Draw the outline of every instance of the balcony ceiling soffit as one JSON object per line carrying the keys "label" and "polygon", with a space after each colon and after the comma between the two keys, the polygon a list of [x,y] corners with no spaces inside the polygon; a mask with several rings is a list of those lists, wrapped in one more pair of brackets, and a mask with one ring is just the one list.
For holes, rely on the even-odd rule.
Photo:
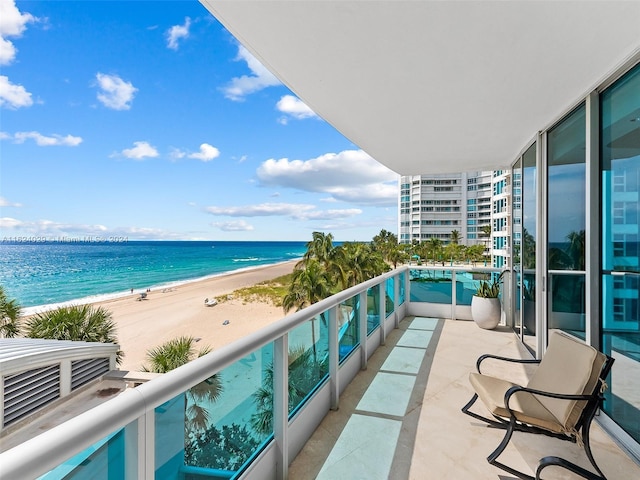
{"label": "balcony ceiling soffit", "polygon": [[321,1],[200,0],[206,8],[275,75],[319,115],[374,158],[400,174],[446,173],[497,168],[509,165],[537,132],[563,113],[602,81],[606,74],[640,51],[640,1],[549,2],[531,1]]}

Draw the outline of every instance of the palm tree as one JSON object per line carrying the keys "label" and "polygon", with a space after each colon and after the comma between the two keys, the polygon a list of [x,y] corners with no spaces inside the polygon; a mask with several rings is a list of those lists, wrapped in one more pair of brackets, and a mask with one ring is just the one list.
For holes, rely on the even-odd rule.
{"label": "palm tree", "polygon": [[[26,337],[34,338],[109,343],[117,344],[116,325],[112,318],[111,312],[102,307],[94,307],[90,305],[74,305],[36,314],[26,322]],[[123,351],[117,351],[117,364],[121,363],[124,355]]]}
{"label": "palm tree", "polygon": [[333,245],[333,234],[325,234],[322,232],[312,232],[312,240],[306,244],[307,251],[305,253],[301,262],[304,263],[312,258],[317,259],[326,268],[330,260],[330,255],[334,248]]}
{"label": "palm tree", "polygon": [[521,250],[521,262],[523,270],[528,269],[532,270],[535,269],[536,263],[536,244],[535,237],[530,233],[523,226],[522,231]]}
{"label": "palm tree", "polygon": [[434,261],[435,262],[438,258],[441,252],[442,246],[442,242],[439,238],[431,237],[428,241],[427,247],[429,254]]}
{"label": "palm tree", "polygon": [[456,230],[454,230],[451,232],[450,239],[451,243],[456,244],[458,244],[462,237],[461,236],[460,232]]}
{"label": "palm tree", "polygon": [[572,260],[572,268],[576,270],[585,270],[585,230],[580,231],[572,231],[566,237],[569,242],[568,253]]}
{"label": "palm tree", "polygon": [[[283,308],[286,313],[295,308],[298,311],[331,295],[331,284],[329,276],[326,270],[324,270],[318,260],[314,258],[309,258],[304,265],[298,268],[299,263],[294,270],[289,290],[283,298]],[[315,324],[315,320],[312,319],[311,327],[312,331],[312,345],[315,358],[317,354],[316,347]],[[320,318],[326,323],[323,312]]]}
{"label": "palm tree", "polygon": [[10,338],[16,336],[20,333],[21,327],[20,313],[21,307],[16,299],[9,299],[6,294],[3,287],[0,284],[0,337]]}
{"label": "palm tree", "polygon": [[[326,365],[311,357],[310,351],[301,346],[291,347],[288,353],[289,378],[288,383],[288,407],[290,412],[311,391],[326,372]],[[260,434],[269,435],[273,429],[273,386],[274,368],[272,362],[266,368],[262,387],[253,394],[253,399],[258,411],[251,416],[252,428]]]}
{"label": "palm tree", "polygon": [[332,294],[363,282],[369,279],[379,275],[389,270],[389,266],[385,261],[381,252],[370,245],[362,242],[348,242],[336,248],[329,264],[330,276],[334,281],[336,286]]}
{"label": "palm tree", "polygon": [[[196,340],[190,336],[182,336],[170,340],[157,347],[147,350],[148,365],[142,367],[143,371],[158,373],[166,373],[187,363],[195,358],[205,355],[212,350],[207,346],[196,352],[195,346]],[[185,399],[185,416],[188,429],[187,438],[191,432],[206,430],[210,418],[209,411],[199,403],[206,401],[212,403],[219,399],[223,391],[221,376],[217,373],[186,391]]]}
{"label": "palm tree", "polygon": [[397,265],[397,263],[400,259],[398,247],[398,240],[396,235],[384,229],[382,229],[379,234],[373,237],[372,242],[372,247],[374,251],[380,252],[384,260],[394,264],[394,269]]}

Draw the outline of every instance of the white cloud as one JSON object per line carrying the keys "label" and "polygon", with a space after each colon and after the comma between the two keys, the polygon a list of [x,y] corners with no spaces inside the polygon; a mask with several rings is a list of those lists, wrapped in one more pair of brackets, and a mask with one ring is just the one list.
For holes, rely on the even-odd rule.
{"label": "white cloud", "polygon": [[184,158],[186,155],[186,153],[176,148],[172,148],[169,153],[169,157],[174,160],[178,160]]}
{"label": "white cloud", "polygon": [[185,23],[182,25],[175,25],[170,28],[166,33],[167,39],[167,47],[174,50],[178,50],[179,44],[179,39],[185,39],[189,37],[189,29],[191,24],[191,20],[189,17],[185,17]]}
{"label": "white cloud", "polygon": [[[281,112],[296,119],[304,119],[313,117],[317,117],[316,113],[311,110],[306,104],[296,97],[291,95],[285,95],[277,102],[276,108]],[[286,118],[279,120],[286,125]]]}
{"label": "white cloud", "polygon": [[227,86],[222,88],[226,98],[235,101],[243,101],[245,96],[271,86],[280,85],[280,81],[270,72],[243,46],[239,46],[237,60],[244,60],[252,73],[252,75],[244,75],[240,77],[234,77]]}
{"label": "white cloud", "polygon": [[220,216],[241,217],[285,216],[297,221],[324,220],[331,220],[349,218],[362,214],[362,210],[358,209],[335,209],[322,211],[316,209],[315,205],[305,204],[271,203],[264,203],[262,204],[225,207],[218,207],[214,206],[206,207],[205,211],[211,214]]}
{"label": "white cloud", "polygon": [[58,134],[53,134],[50,136],[46,136],[34,131],[29,132],[16,132],[14,136],[16,143],[23,143],[28,139],[34,140],[38,146],[78,146],[83,140],[82,138],[70,135],[63,136]]}
{"label": "white cloud", "polygon": [[12,109],[16,109],[22,107],[28,107],[32,105],[33,101],[31,98],[31,93],[27,92],[25,88],[21,85],[12,84],[9,80],[7,76],[0,75],[0,106]]}
{"label": "white cloud", "polygon": [[171,149],[169,156],[174,160],[178,160],[186,157],[187,158],[196,159],[204,162],[208,162],[214,159],[219,157],[220,151],[215,147],[206,143],[200,144],[200,151],[193,153],[188,153],[179,149],[175,148]]}
{"label": "white cloud", "polygon": [[22,207],[22,204],[18,203],[11,202],[4,197],[0,196],[0,207]]}
{"label": "white cloud", "polygon": [[330,153],[308,160],[270,159],[262,163],[256,173],[260,182],[265,186],[286,187],[311,192],[331,194],[335,199],[357,204],[376,205],[397,205],[397,174],[379,163],[361,150],[347,150],[336,154]]}
{"label": "white cloud", "polygon": [[14,0],[2,0],[0,3],[0,65],[9,65],[15,58],[17,50],[11,41],[8,40],[7,37],[20,37],[26,28],[28,23],[37,21],[37,18],[28,13],[21,13],[16,6]]}
{"label": "white cloud", "polygon": [[0,217],[0,227],[6,229],[13,229],[18,228],[24,223],[19,220],[9,217]]}
{"label": "white cloud", "polygon": [[129,149],[124,149],[121,153],[124,157],[133,159],[137,160],[141,160],[147,158],[154,158],[159,156],[158,150],[147,142],[143,141],[138,141],[134,143],[134,147]]}
{"label": "white cloud", "polygon": [[261,204],[241,206],[223,207],[210,206],[205,209],[208,213],[215,215],[220,215],[236,217],[278,216],[291,216],[306,211],[313,210],[315,206],[308,204],[265,203]]}
{"label": "white cloud", "polygon": [[184,235],[156,228],[134,227],[110,227],[99,224],[72,224],[57,222],[49,220],[23,221],[9,217],[0,218],[0,228],[16,230],[23,234],[43,237],[51,240],[72,239],[83,241],[108,241],[109,237],[118,237],[128,239],[184,239]]}
{"label": "white cloud", "polygon": [[254,227],[243,220],[238,220],[236,221],[227,222],[219,223],[215,223],[212,225],[223,231],[229,232],[248,231],[253,231]]}
{"label": "white cloud", "polygon": [[337,219],[350,218],[362,214],[362,210],[358,209],[332,209],[334,210],[319,211],[301,212],[301,213],[292,215],[293,218],[300,220],[333,220]]}
{"label": "white cloud", "polygon": [[130,82],[126,82],[116,75],[112,75],[97,73],[96,77],[100,90],[97,95],[98,100],[106,107],[116,110],[129,110],[135,94],[138,90]]}
{"label": "white cloud", "polygon": [[220,151],[215,147],[206,143],[200,144],[200,151],[196,153],[189,154],[188,157],[189,158],[197,159],[206,162],[210,161],[216,158],[220,155]]}

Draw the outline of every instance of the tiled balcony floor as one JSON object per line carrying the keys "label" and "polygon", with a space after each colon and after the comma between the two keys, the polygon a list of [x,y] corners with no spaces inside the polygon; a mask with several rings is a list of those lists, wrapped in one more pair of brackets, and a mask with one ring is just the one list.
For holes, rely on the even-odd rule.
{"label": "tiled balcony floor", "polygon": [[[387,338],[386,345],[379,348],[369,360],[368,368],[357,376],[341,396],[339,410],[330,412],[293,462],[289,471],[290,479],[381,479],[513,479],[511,475],[488,464],[486,459],[503,437],[504,431],[487,427],[459,411],[473,393],[468,381],[468,373],[475,369],[475,361],[483,352],[507,356],[531,357],[510,330],[500,328],[490,331],[480,329],[472,322],[407,317]],[[500,460],[533,476],[539,458],[557,453],[588,468],[589,464],[582,449],[575,444],[537,435],[516,433]],[[640,478],[640,467],[629,457],[594,423],[591,433],[591,444],[596,460],[608,479]],[[522,366],[509,364],[507,368],[487,372],[521,382],[526,382],[527,373]],[[545,478],[566,479],[577,478],[562,470],[547,468]]]}

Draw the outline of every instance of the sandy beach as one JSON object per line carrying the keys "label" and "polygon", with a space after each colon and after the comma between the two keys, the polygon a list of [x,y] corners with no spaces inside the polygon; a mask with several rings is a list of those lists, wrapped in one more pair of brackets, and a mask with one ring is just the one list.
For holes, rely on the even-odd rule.
{"label": "sandy beach", "polygon": [[205,298],[212,298],[224,294],[290,273],[297,261],[284,263],[187,283],[171,289],[150,290],[145,300],[138,300],[141,291],[135,291],[131,296],[95,303],[110,311],[117,326],[117,338],[125,356],[119,368],[123,370],[139,370],[144,363],[147,350],[157,346],[168,340],[183,335],[188,335],[202,339],[196,344],[199,349],[206,346],[216,349],[285,316],[283,309],[259,302],[246,303],[239,299],[234,299],[209,307],[204,305]]}

